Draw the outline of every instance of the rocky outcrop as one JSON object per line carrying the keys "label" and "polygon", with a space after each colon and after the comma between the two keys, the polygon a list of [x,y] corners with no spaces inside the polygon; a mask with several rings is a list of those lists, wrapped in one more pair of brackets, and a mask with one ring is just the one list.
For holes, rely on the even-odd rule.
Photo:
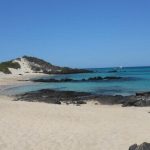
{"label": "rocky outcrop", "polygon": [[138,92],[140,93],[136,93],[136,96],[150,96],[150,92]]}
{"label": "rocky outcrop", "polygon": [[107,104],[111,105],[116,104],[122,104],[122,107],[128,107],[132,106],[137,107],[146,107],[150,106],[150,95],[144,96],[138,96],[134,95],[130,96],[118,96],[120,95],[116,96],[102,95],[98,95],[100,96],[97,96],[97,100],[102,104]]}
{"label": "rocky outcrop", "polygon": [[66,103],[67,104],[75,104],[77,105],[86,104],[85,100],[92,98],[92,95],[89,93],[82,92],[66,91],[59,91],[47,89],[42,89],[44,90],[41,90],[33,92],[29,92],[21,95],[17,95],[16,97],[16,101],[20,101],[37,102],[42,102],[56,104]]}
{"label": "rocky outcrop", "polygon": [[80,69],[76,68],[72,69],[74,68],[65,67],[61,67],[61,70],[58,72],[52,72],[55,74],[71,74],[84,73],[93,73],[93,71],[85,69]]}
{"label": "rocky outcrop", "polygon": [[104,105],[111,105],[122,104],[126,101],[126,97],[124,96],[118,95],[114,96],[108,95],[99,95],[94,98],[94,99],[98,102]]}
{"label": "rocky outcrop", "polygon": [[87,102],[85,101],[94,100],[100,103],[100,104],[109,105],[121,104],[124,107],[134,106],[135,107],[145,107],[150,106],[150,95],[148,94],[145,95],[147,96],[143,96],[143,92],[141,97],[138,93],[138,96],[135,95],[131,96],[124,96],[118,95],[114,96],[108,95],[96,95],[92,93],[83,92],[67,91],[52,90],[48,89],[44,89],[42,90],[41,90],[33,92],[28,92],[24,94],[18,95],[17,96],[17,100],[32,101],[44,102],[48,103],[61,104],[62,102],[68,104],[84,104]]}
{"label": "rocky outcrop", "polygon": [[63,82],[77,82],[79,80],[75,80],[67,78],[68,79],[59,79],[61,80],[53,79],[36,79],[31,81],[36,82],[50,82],[55,83],[56,81],[56,83],[60,82],[58,83]]}
{"label": "rocky outcrop", "polygon": [[150,106],[150,92],[145,92],[141,93],[136,93],[136,95],[134,96],[128,96],[126,101],[123,103],[123,107],[132,106],[141,107]]}
{"label": "rocky outcrop", "polygon": [[124,103],[122,106],[125,107],[129,106],[142,107],[150,106],[150,100],[146,98],[144,99],[140,99],[139,101],[139,99],[135,97],[134,99],[130,99],[125,102]]}
{"label": "rocky outcrop", "polygon": [[150,150],[150,143],[146,143],[146,142],[142,144],[138,146],[139,145],[135,144],[129,147],[129,150]]}
{"label": "rocky outcrop", "polygon": [[46,89],[42,89],[44,90],[40,90],[33,92],[28,92],[24,94],[18,95],[16,96],[16,100],[18,101],[39,102],[43,102],[57,104],[66,103],[67,105],[70,104],[74,104],[79,105],[86,104],[87,101],[93,100],[98,102],[99,103],[107,105],[122,104],[126,101],[126,97],[120,96],[112,96],[98,95],[94,95],[91,93],[82,92],[68,91],[62,91]]}
{"label": "rocky outcrop", "polygon": [[123,79],[123,77],[110,76],[106,77],[104,77],[104,80],[116,80]]}
{"label": "rocky outcrop", "polygon": [[122,80],[120,79],[124,80],[124,78],[122,77],[116,77],[112,76],[111,78],[111,76],[105,77],[104,78],[99,76],[97,77],[93,77],[86,79],[77,80],[69,78],[61,79],[57,80],[59,79],[52,79],[54,78],[48,79],[36,79],[31,81],[36,82],[81,82],[96,81],[107,81],[105,80],[109,81],[116,80]]}

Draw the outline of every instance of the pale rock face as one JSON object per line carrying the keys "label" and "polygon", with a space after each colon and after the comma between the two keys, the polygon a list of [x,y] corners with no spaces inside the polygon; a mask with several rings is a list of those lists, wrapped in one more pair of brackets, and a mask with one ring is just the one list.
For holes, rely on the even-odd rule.
{"label": "pale rock face", "polygon": [[29,62],[24,58],[19,59],[21,60],[14,60],[14,62],[16,62],[20,64],[21,68],[17,69],[9,68],[9,70],[10,70],[12,74],[20,74],[33,73],[33,70],[32,72]]}

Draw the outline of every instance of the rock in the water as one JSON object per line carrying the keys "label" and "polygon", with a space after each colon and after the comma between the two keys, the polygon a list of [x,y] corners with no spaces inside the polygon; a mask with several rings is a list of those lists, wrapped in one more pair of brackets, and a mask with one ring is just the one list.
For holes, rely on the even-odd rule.
{"label": "rock in the water", "polygon": [[104,80],[118,80],[123,78],[121,77],[109,76],[108,77],[104,77]]}
{"label": "rock in the water", "polygon": [[129,150],[150,150],[150,143],[146,143],[146,142],[142,144],[138,146],[139,145],[135,144],[129,147]]}

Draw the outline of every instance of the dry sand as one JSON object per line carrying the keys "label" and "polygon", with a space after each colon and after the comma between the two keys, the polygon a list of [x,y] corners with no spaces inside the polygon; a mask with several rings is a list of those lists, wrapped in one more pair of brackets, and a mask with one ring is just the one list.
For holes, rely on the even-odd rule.
{"label": "dry sand", "polygon": [[9,88],[21,86],[26,85],[33,84],[32,82],[28,81],[23,81],[25,80],[29,80],[33,78],[39,78],[43,77],[48,76],[47,74],[37,73],[32,73],[19,75],[13,74],[4,74],[0,73],[0,95],[3,94],[3,91]]}
{"label": "dry sand", "polygon": [[150,128],[150,113],[149,115],[150,108],[137,108],[133,107],[123,108],[119,105],[111,106],[89,104],[80,106],[67,105],[57,105],[34,102],[21,102],[11,101],[12,98],[9,98],[5,96],[0,96],[0,150],[128,150],[129,146],[135,143],[150,142],[150,136],[149,132]]}
{"label": "dry sand", "polygon": [[[150,108],[137,108],[133,107],[123,108],[119,105],[112,106],[100,105],[94,105],[93,103],[89,103],[85,105],[79,106],[67,105],[57,105],[42,103],[28,102],[24,102],[12,101],[12,97],[8,97],[0,95],[0,150],[128,150],[129,146],[135,143],[139,144],[143,142],[150,142],[150,133],[149,135],[150,125]],[[0,89],[5,86],[11,85],[13,86],[17,84],[26,84],[17,80],[24,79],[33,77],[33,75],[23,76],[4,76],[0,75]]]}

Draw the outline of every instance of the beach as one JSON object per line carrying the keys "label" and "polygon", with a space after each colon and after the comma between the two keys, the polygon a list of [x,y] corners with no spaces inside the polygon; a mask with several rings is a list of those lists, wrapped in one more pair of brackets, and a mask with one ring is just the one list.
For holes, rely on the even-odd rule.
{"label": "beach", "polygon": [[39,73],[32,73],[19,75],[17,74],[6,74],[0,73],[0,88],[1,90],[2,86],[7,86],[7,87],[11,85],[14,86],[15,84],[18,85],[23,85],[28,83],[28,82],[24,80],[29,80],[33,78],[43,77],[47,76],[47,74]]}
{"label": "beach", "polygon": [[[150,137],[149,130],[150,120],[149,107],[121,107],[121,105],[100,105],[102,104],[95,105],[95,101],[91,101],[84,105],[79,106],[73,105],[66,105],[64,104],[60,105],[43,103],[35,102],[13,101],[13,97],[1,95],[0,98],[0,147],[1,150],[41,150],[78,150],[97,150],[102,149],[109,150],[107,149],[116,150],[128,150],[129,146],[135,143],[140,144],[144,142],[149,142]],[[0,80],[5,86],[10,85],[11,78],[6,79],[6,77]],[[25,82],[19,81],[17,80],[21,78],[15,77],[16,80],[11,81],[11,86]],[[31,75],[30,78],[34,76]]]}
{"label": "beach", "polygon": [[150,0],[139,1],[135,0],[116,1],[110,0],[106,1],[102,0],[91,1],[83,0],[26,0],[22,1],[18,0],[0,0],[0,67],[0,150],[150,150],[150,57]]}
{"label": "beach", "polygon": [[3,91],[9,88],[22,86],[27,85],[33,84],[30,82],[32,81],[28,81],[34,78],[39,78],[47,76],[47,74],[37,73],[33,73],[20,75],[14,74],[6,74],[0,73],[0,95],[2,94],[3,96]]}
{"label": "beach", "polygon": [[83,150],[97,150],[101,149],[122,150],[128,150],[129,146],[135,143],[139,144],[145,141],[149,142],[150,136],[149,132],[150,119],[149,108],[137,108],[133,107],[123,108],[119,105],[108,106],[104,105],[95,105],[91,103],[79,107],[71,105],[60,105],[48,104],[44,103],[11,101],[11,98],[2,96],[0,98],[0,149],[3,150],[42,150],[61,150],[74,150],[78,149]]}

